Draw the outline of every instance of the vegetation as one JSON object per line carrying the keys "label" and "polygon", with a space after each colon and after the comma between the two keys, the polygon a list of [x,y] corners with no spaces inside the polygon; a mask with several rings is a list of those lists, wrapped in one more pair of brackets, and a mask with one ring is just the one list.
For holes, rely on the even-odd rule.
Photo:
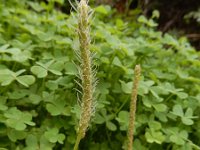
{"label": "vegetation", "polygon": [[[81,141],[79,150],[117,150],[126,149],[127,132],[129,123],[129,111],[132,88],[132,79],[135,73],[133,69],[136,64],[140,64],[142,69],[138,90],[137,110],[135,123],[133,148],[141,150],[191,150],[200,149],[200,122],[199,118],[200,108],[200,53],[193,48],[185,37],[178,38],[172,34],[155,31],[158,24],[154,21],[160,16],[156,10],[148,20],[145,16],[135,16],[128,21],[115,14],[109,6],[100,5],[94,8],[95,15],[91,23],[91,42],[90,49],[94,54],[93,63],[97,68],[98,85],[94,94],[96,100],[95,114],[92,118],[85,137]],[[81,91],[80,87],[75,81],[81,82],[78,77],[79,71],[75,64],[79,64],[73,50],[80,50],[79,37],[77,32],[78,24],[77,13],[73,12],[69,15],[54,8],[55,4],[63,5],[64,1],[60,0],[52,0],[48,3],[28,0],[3,0],[0,4],[0,97],[0,150],[72,150],[76,140],[81,111],[81,106],[78,101],[76,89]]]}

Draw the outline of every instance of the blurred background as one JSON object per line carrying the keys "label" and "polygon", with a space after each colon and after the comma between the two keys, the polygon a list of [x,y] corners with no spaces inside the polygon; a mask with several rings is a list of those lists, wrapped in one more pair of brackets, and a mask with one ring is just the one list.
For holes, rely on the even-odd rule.
{"label": "blurred background", "polygon": [[[153,10],[157,10],[160,12],[160,16],[158,20],[157,20],[159,25],[158,29],[164,33],[167,32],[172,32],[177,35],[180,36],[184,35],[185,36],[189,39],[192,45],[196,47],[196,49],[200,50],[200,0],[175,0],[171,1],[167,0],[90,0],[90,5],[96,6],[99,5],[103,4],[104,5],[108,5],[116,9],[116,14],[119,15],[123,15],[124,19],[134,19],[136,14],[138,16],[142,14],[146,16],[146,17],[150,17],[152,14]],[[56,9],[61,9],[63,12],[70,13],[71,9],[71,6],[68,0],[56,0]],[[42,1],[46,3],[48,3],[52,0],[34,0],[37,1]],[[75,5],[75,4],[74,0],[70,1]]]}

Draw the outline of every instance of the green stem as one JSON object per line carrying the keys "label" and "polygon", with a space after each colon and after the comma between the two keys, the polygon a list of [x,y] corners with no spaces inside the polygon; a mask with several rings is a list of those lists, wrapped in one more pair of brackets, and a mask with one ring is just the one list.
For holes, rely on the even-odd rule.
{"label": "green stem", "polygon": [[79,134],[76,139],[75,145],[73,150],[78,150],[79,144],[81,140],[81,135]]}

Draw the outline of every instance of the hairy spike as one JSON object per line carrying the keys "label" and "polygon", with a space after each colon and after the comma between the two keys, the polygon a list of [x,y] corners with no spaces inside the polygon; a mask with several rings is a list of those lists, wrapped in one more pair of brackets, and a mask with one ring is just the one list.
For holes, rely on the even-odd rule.
{"label": "hairy spike", "polygon": [[82,89],[81,108],[81,114],[78,127],[76,143],[75,142],[74,150],[78,150],[78,147],[81,139],[83,139],[85,135],[91,119],[92,114],[94,113],[95,107],[93,100],[94,99],[93,95],[95,87],[94,81],[95,77],[94,78],[95,73],[92,69],[92,65],[91,61],[92,61],[90,49],[90,42],[91,44],[90,35],[90,20],[91,10],[87,4],[89,2],[85,0],[81,0],[79,4],[78,5],[78,33],[80,46],[80,50],[79,52],[75,51],[78,57],[79,60],[80,58],[80,69],[79,71],[82,83],[81,84]]}
{"label": "hairy spike", "polygon": [[131,98],[130,107],[130,113],[129,122],[128,135],[127,133],[128,139],[128,145],[127,150],[132,150],[133,139],[133,135],[135,120],[136,107],[137,97],[138,88],[141,71],[141,69],[140,65],[136,65],[134,71],[134,77],[133,82],[134,80],[133,86]]}
{"label": "hairy spike", "polygon": [[73,9],[77,12],[77,10],[73,3],[72,4],[71,0],[68,0]]}

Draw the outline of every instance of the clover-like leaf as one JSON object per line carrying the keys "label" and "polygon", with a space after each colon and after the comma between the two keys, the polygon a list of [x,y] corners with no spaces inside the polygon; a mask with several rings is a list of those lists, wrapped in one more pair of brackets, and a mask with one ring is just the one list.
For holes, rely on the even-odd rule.
{"label": "clover-like leaf", "polygon": [[98,92],[102,94],[108,94],[109,92],[109,87],[111,86],[110,83],[107,83],[102,81],[102,82],[98,84],[97,89]]}
{"label": "clover-like leaf", "polygon": [[23,150],[34,150],[39,149],[39,145],[38,140],[36,136],[32,134],[29,134],[26,138],[26,145],[27,145],[25,149]]}
{"label": "clover-like leaf", "polygon": [[65,64],[65,68],[66,72],[64,73],[71,75],[77,75],[78,73],[77,67],[74,63],[68,62]]}
{"label": "clover-like leaf", "polygon": [[96,12],[106,15],[108,14],[108,11],[105,6],[99,5],[101,6],[99,6],[95,8],[95,12]]}
{"label": "clover-like leaf", "polygon": [[153,107],[157,110],[155,111],[161,112],[165,112],[167,110],[167,106],[164,104],[153,104]]}
{"label": "clover-like leaf", "polygon": [[52,101],[52,103],[47,104],[46,107],[47,111],[53,116],[56,116],[64,113],[65,109],[66,101],[65,101],[62,99],[58,99],[54,101]]}
{"label": "clover-like leaf", "polygon": [[95,123],[100,124],[101,124],[105,123],[107,128],[112,131],[115,131],[117,128],[115,124],[111,121],[114,117],[114,115],[112,114],[107,114],[106,108],[105,110],[104,108],[99,112],[101,113],[97,114],[94,120]]}
{"label": "clover-like leaf", "polygon": [[101,117],[103,116],[98,113],[96,113],[94,117],[94,122],[97,124],[103,124],[105,121],[104,117]]}
{"label": "clover-like leaf", "polygon": [[48,139],[49,142],[53,143],[60,142],[58,143],[63,144],[64,138],[65,140],[65,135],[60,133],[59,132],[58,128],[51,128],[53,129],[49,129],[49,130],[45,132],[44,136]]}
{"label": "clover-like leaf", "polygon": [[43,78],[47,76],[47,74],[48,74],[46,69],[40,66],[32,66],[31,68],[31,72],[36,75],[37,75],[38,78]]}
{"label": "clover-like leaf", "polygon": [[141,95],[148,94],[150,90],[150,88],[154,85],[154,81],[150,80],[148,81],[140,81],[140,83],[138,89],[138,94]]}
{"label": "clover-like leaf", "polygon": [[181,117],[184,116],[184,113],[182,108],[181,105],[178,104],[173,107],[173,112],[172,113],[176,115]]}
{"label": "clover-like leaf", "polygon": [[106,127],[110,130],[112,131],[116,131],[117,130],[117,126],[112,122],[111,121],[107,121],[106,123]]}
{"label": "clover-like leaf", "polygon": [[39,32],[37,35],[39,39],[45,42],[50,41],[53,39],[54,33],[52,32],[45,32],[47,33],[43,32]]}
{"label": "clover-like leaf", "polygon": [[117,57],[116,56],[113,60],[112,64],[116,66],[121,67],[123,66],[119,58]]}
{"label": "clover-like leaf", "polygon": [[164,143],[165,137],[162,132],[158,131],[154,131],[150,130],[151,131],[147,131],[145,134],[145,136],[148,142],[151,143],[155,142],[156,143],[161,144],[163,141]]}
{"label": "clover-like leaf", "polygon": [[45,63],[37,62],[36,63],[37,65],[31,67],[32,74],[33,72],[36,76],[37,75],[38,78],[43,78],[47,76],[48,75],[48,71],[56,75],[62,75],[62,72],[60,72],[64,69],[64,65],[63,61],[59,61],[51,60]]}
{"label": "clover-like leaf", "polygon": [[181,117],[182,122],[186,125],[191,125],[195,122],[191,119],[196,118],[198,117],[194,116],[193,115],[193,110],[191,108],[187,108],[186,112],[184,113],[182,108],[181,105],[178,104],[173,107],[173,112],[172,113],[177,116]]}
{"label": "clover-like leaf", "polygon": [[183,117],[181,118],[182,122],[186,125],[191,125],[195,122],[191,119],[186,117]]}
{"label": "clover-like leaf", "polygon": [[0,97],[0,110],[3,111],[7,110],[8,108],[7,104],[6,106],[7,97],[1,96]]}
{"label": "clover-like leaf", "polygon": [[136,139],[135,138],[133,145],[134,148],[138,150],[148,150],[141,142],[140,140]]}
{"label": "clover-like leaf", "polygon": [[15,72],[10,71],[12,70],[7,69],[3,69],[1,70],[0,71],[0,82],[2,86],[4,86],[8,85],[13,81],[16,79],[11,75]]}
{"label": "clover-like leaf", "polygon": [[[56,62],[51,65],[50,65],[48,69],[51,70],[55,70],[59,72],[60,72],[64,69],[65,66],[64,61],[56,61]],[[62,74],[63,73],[61,73],[61,74]]]}
{"label": "clover-like leaf", "polygon": [[25,138],[27,134],[25,131],[18,131],[14,129],[10,129],[8,132],[8,136],[11,141],[16,142],[17,140],[21,140]]}
{"label": "clover-like leaf", "polygon": [[125,83],[124,81],[120,81],[121,83],[121,87],[123,92],[127,94],[131,94],[132,90],[132,87],[133,83],[131,82]]}
{"label": "clover-like leaf", "polygon": [[33,104],[37,104],[42,100],[41,96],[40,96],[36,94],[31,93],[31,95],[30,93],[28,98],[30,103],[31,102]]}
{"label": "clover-like leaf", "polygon": [[0,82],[2,86],[5,86],[10,84],[15,80],[19,82],[21,84],[27,87],[35,82],[35,80],[34,76],[30,75],[20,75],[25,72],[25,69],[22,69],[16,72],[14,72],[8,69],[2,69],[4,70],[0,70]]}
{"label": "clover-like leaf", "polygon": [[30,120],[32,120],[32,116],[31,114],[27,112],[23,112],[19,110],[15,107],[13,107],[11,108],[4,113],[4,116],[7,118],[5,123],[10,127],[15,129],[19,131],[23,130],[25,129],[27,125],[33,126],[36,124]]}
{"label": "clover-like leaf", "polygon": [[188,136],[188,135],[187,131],[183,130],[179,131],[179,129],[177,128],[173,128],[170,130],[169,131],[171,134],[170,138],[169,136],[170,141],[177,144],[178,145],[184,145],[186,143]]}
{"label": "clover-like leaf", "polygon": [[32,85],[35,81],[35,77],[31,75],[21,75],[23,76],[18,76],[16,79],[18,82],[27,87],[30,85]]}
{"label": "clover-like leaf", "polygon": [[115,119],[119,122],[120,126],[120,130],[124,131],[128,129],[129,121],[129,112],[125,111],[120,111],[117,118]]}
{"label": "clover-like leaf", "polygon": [[160,123],[156,121],[150,121],[148,124],[150,128],[150,130],[157,131],[155,130],[160,130],[162,128],[161,123]]}
{"label": "clover-like leaf", "polygon": [[51,143],[48,139],[48,137],[47,139],[45,135],[42,135],[39,142],[40,143],[39,146],[41,150],[52,150],[53,148],[53,144],[55,143]]}

